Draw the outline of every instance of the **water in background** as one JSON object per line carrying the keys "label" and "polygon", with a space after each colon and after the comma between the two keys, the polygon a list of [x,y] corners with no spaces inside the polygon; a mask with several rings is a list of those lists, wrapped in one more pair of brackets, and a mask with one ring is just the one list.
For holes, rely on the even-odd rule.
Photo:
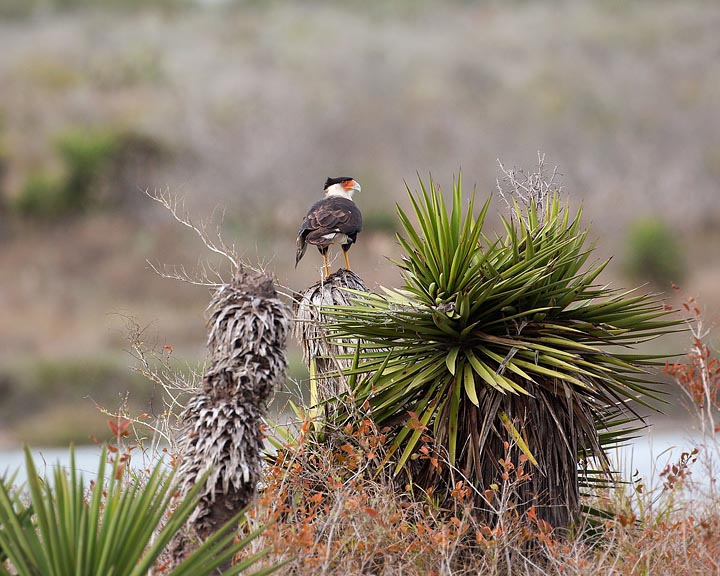
{"label": "water in background", "polygon": [[[70,462],[70,453],[68,448],[40,448],[32,450],[35,464],[40,474],[51,477],[56,466],[68,467]],[[75,446],[75,460],[77,469],[86,480],[94,479],[97,474],[101,446],[90,445],[92,446]],[[0,451],[0,475],[7,472],[11,473],[18,471],[14,482],[19,483],[26,481],[25,458],[24,451],[19,449],[10,451]],[[137,467],[144,465],[141,458],[134,461]]]}
{"label": "water in background", "polygon": [[[678,428],[667,428],[651,429],[618,450],[614,455],[614,459],[625,480],[635,480],[639,477],[644,477],[646,486],[657,486],[661,481],[660,474],[667,465],[676,462],[684,452],[690,452],[698,443],[698,439],[689,431]],[[50,476],[55,466],[67,466],[70,460],[69,451],[65,448],[43,448],[33,450],[34,458],[39,471]],[[94,478],[97,471],[100,448],[96,446],[82,446],[74,448],[77,467],[87,479]],[[18,470],[16,481],[21,482],[26,479],[24,465],[24,454],[22,450],[0,452],[0,475],[7,470],[11,472]],[[706,484],[710,479],[708,468],[699,464],[691,468],[694,480]],[[139,457],[132,460],[137,467],[148,465]],[[720,462],[713,462],[714,467],[720,467]]]}

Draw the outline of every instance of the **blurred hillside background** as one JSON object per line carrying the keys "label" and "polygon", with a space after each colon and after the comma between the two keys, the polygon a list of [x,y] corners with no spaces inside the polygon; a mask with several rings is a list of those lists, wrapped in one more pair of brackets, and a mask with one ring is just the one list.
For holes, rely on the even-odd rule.
{"label": "blurred hillside background", "polygon": [[[385,256],[396,256],[394,203],[407,204],[404,184],[430,172],[446,189],[461,166],[465,184],[485,196],[494,192],[499,159],[508,167],[534,168],[541,150],[550,170],[558,164],[564,191],[574,206],[582,205],[601,257],[615,256],[603,280],[619,287],[649,283],[649,289],[670,293],[671,281],[699,299],[709,318],[718,318],[720,299],[720,3],[708,1],[496,2],[405,0],[382,2],[178,1],[0,0],[0,446],[84,442],[107,428],[94,403],[114,410],[127,394],[134,409],[161,408],[152,384],[132,372],[127,337],[128,318],[142,327],[148,345],[171,345],[177,364],[199,365],[204,355],[206,289],[160,278],[145,263],[182,264],[192,270],[207,253],[198,240],[141,191],[162,190],[183,198],[196,221],[224,212],[223,234],[252,263],[262,262],[284,286],[299,290],[319,277],[321,259],[313,252],[293,271],[295,234],[306,209],[320,196],[326,176],[352,175],[364,186],[357,199],[367,225],[350,257],[369,286],[396,284],[399,276]],[[292,351],[292,374],[303,375],[298,352]],[[658,345],[682,352],[686,339]]]}

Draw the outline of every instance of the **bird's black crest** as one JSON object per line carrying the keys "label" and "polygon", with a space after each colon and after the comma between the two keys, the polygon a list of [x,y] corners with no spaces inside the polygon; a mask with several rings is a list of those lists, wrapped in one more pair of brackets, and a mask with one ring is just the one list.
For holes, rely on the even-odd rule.
{"label": "bird's black crest", "polygon": [[331,186],[335,184],[341,183],[346,181],[353,180],[353,178],[351,177],[336,177],[334,178],[328,177],[325,183],[324,188],[326,190]]}

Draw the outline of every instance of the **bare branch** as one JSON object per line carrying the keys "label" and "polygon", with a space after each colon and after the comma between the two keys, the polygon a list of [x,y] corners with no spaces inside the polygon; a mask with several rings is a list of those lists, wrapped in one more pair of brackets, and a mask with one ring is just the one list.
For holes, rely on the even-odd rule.
{"label": "bare branch", "polygon": [[[174,366],[172,355],[172,346],[167,345],[160,347],[157,342],[147,342],[147,326],[142,327],[131,317],[121,315],[125,323],[126,336],[129,343],[128,353],[135,361],[135,365],[130,369],[140,374],[153,384],[160,392],[161,406],[156,409],[151,405],[148,413],[133,415],[129,412],[127,400],[115,412],[99,406],[99,410],[106,415],[132,423],[134,442],[142,451],[148,461],[156,460],[168,450],[171,456],[177,453],[176,445],[178,421],[178,415],[185,406],[185,401],[189,394],[197,389],[202,378],[197,368],[186,364],[182,369]],[[145,432],[151,433],[149,439]]]}
{"label": "bare branch", "polygon": [[[222,229],[225,213],[225,208],[216,207],[209,218],[195,223],[185,206],[184,200],[170,193],[167,189],[163,191],[146,189],[142,190],[148,197],[168,210],[177,222],[193,231],[200,239],[205,247],[230,263],[232,277],[241,269],[246,269],[261,274],[267,274],[267,269],[272,260],[265,261],[257,257],[259,264],[253,266],[241,258],[234,243],[227,244],[224,239]],[[146,260],[149,267],[162,278],[176,280],[194,285],[217,289],[228,282],[213,263],[206,260],[200,260],[196,271],[192,274],[182,265],[160,265]],[[288,287],[276,284],[277,292],[294,301],[295,293]]]}
{"label": "bare branch", "polygon": [[212,252],[224,258],[230,262],[233,274],[240,266],[240,260],[234,244],[227,245],[223,240],[221,229],[224,216],[224,208],[221,212],[220,222],[215,227],[214,237],[209,233],[208,229],[212,223],[215,212],[209,219],[198,223],[193,222],[188,210],[186,209],[184,200],[172,194],[168,190],[160,191],[156,189],[152,192],[147,189],[143,191],[147,196],[167,209],[177,222],[194,231],[206,247]]}
{"label": "bare branch", "polygon": [[[200,263],[200,271],[194,274],[190,274],[186,269],[184,265],[166,265],[159,266],[148,260],[145,261],[153,271],[162,278],[176,280],[198,286],[208,287],[216,289],[224,284],[223,280],[218,271],[206,263]],[[216,278],[211,281],[210,274]]]}
{"label": "bare branch", "polygon": [[553,193],[561,191],[562,187],[556,183],[556,178],[560,176],[557,165],[554,167],[549,179],[546,174],[545,161],[545,155],[538,151],[538,163],[536,168],[528,174],[521,169],[513,168],[507,169],[499,159],[497,161],[503,177],[496,179],[496,185],[499,195],[511,211],[512,216],[515,212],[513,208],[513,199],[527,206],[534,202],[538,212],[538,217],[542,219],[548,199]]}

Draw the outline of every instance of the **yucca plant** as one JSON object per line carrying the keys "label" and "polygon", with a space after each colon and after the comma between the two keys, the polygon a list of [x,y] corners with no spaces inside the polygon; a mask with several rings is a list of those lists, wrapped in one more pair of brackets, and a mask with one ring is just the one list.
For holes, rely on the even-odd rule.
{"label": "yucca plant", "polygon": [[[523,206],[515,202],[511,217],[502,219],[505,235],[491,237],[483,231],[490,201],[485,202],[476,215],[474,194],[464,208],[461,178],[453,186],[452,206],[448,210],[441,190],[432,182],[417,195],[408,190],[417,226],[403,209],[397,208],[403,231],[397,238],[405,253],[397,264],[401,269],[405,285],[382,295],[357,293],[352,305],[324,309],[332,320],[330,328],[336,338],[355,337],[361,343],[355,369],[347,370],[354,383],[350,396],[357,406],[368,406],[376,425],[390,427],[390,456],[397,474],[440,495],[450,493],[456,480],[467,479],[474,487],[478,507],[488,498],[482,493],[499,479],[508,444],[519,447],[528,461],[532,480],[521,488],[519,505],[536,506],[538,515],[555,526],[568,526],[580,509],[580,483],[594,478],[579,462],[593,459],[607,470],[606,446],[618,441],[639,418],[626,404],[630,399],[650,407],[659,394],[648,370],[659,358],[631,350],[633,346],[675,329],[678,325],[654,296],[617,291],[594,283],[608,262],[586,266],[593,247],[587,245],[588,231],[581,226],[581,210],[572,214],[556,193]],[[437,459],[422,457],[420,450],[430,437],[450,466],[437,466]]]}
{"label": "yucca plant", "polygon": [[[238,269],[230,283],[221,285],[215,292],[208,308],[208,362],[201,385],[191,395],[180,417],[182,426],[178,432],[178,451],[181,459],[178,475],[181,493],[200,491],[197,505],[189,516],[188,529],[205,538],[251,502],[262,478],[263,422],[269,398],[278,383],[284,379],[287,365],[286,341],[290,320],[290,310],[277,296],[273,278],[261,272]],[[172,557],[181,559],[192,546],[183,533],[171,543]]]}
{"label": "yucca plant", "polygon": [[[11,492],[7,498],[8,504],[13,507],[16,526],[22,529],[32,529],[32,507],[28,505],[23,500],[16,492]],[[17,472],[10,474],[6,473],[0,479],[0,490],[6,489],[14,485],[17,476]],[[3,548],[1,538],[0,541],[0,567],[4,563],[7,558],[7,554]]]}
{"label": "yucca plant", "polygon": [[[158,463],[146,481],[126,482],[116,466],[109,469],[106,465],[106,450],[102,451],[95,481],[88,486],[78,472],[72,451],[69,472],[57,466],[51,480],[42,480],[38,474],[30,451],[26,448],[27,489],[11,487],[9,482],[0,482],[0,548],[8,559],[0,565],[0,575],[37,576],[62,576],[70,574],[93,576],[104,574],[139,576],[147,574],[160,557],[170,540],[185,522],[197,504],[200,485],[180,502],[174,503],[177,487],[173,473],[167,473],[164,463]],[[175,567],[169,574],[195,576],[216,573],[216,569],[230,561],[263,531],[258,529],[240,541],[236,536],[240,513],[226,524]],[[223,574],[239,574],[268,553],[264,549],[226,570]],[[265,569],[255,575],[271,573],[275,569]],[[27,496],[31,506],[22,504]],[[26,521],[29,513],[32,522]]]}

